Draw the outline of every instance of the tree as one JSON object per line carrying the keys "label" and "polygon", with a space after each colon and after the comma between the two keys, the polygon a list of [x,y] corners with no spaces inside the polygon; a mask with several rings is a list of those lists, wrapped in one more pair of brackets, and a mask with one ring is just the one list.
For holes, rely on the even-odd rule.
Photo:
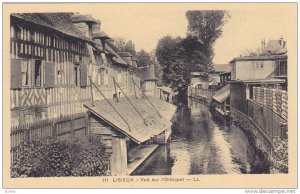
{"label": "tree", "polygon": [[212,10],[206,11],[202,10],[200,11],[187,11],[186,16],[188,21],[188,25],[186,42],[185,47],[191,49],[192,47],[192,52],[190,53],[192,62],[196,64],[200,64],[202,66],[202,70],[205,69],[207,73],[213,69],[212,64],[212,60],[214,56],[214,51],[213,46],[216,40],[221,36],[222,32],[222,28],[227,21],[230,17],[229,11],[219,10]]}
{"label": "tree", "polygon": [[137,62],[137,66],[140,67],[148,67],[153,65],[153,60],[152,62],[150,54],[146,52],[146,51],[142,49],[142,50],[136,53],[136,58],[138,59]]}
{"label": "tree", "polygon": [[260,55],[260,49],[258,48],[257,47],[255,51],[249,49],[245,49],[242,54],[244,56],[256,56]]}
{"label": "tree", "polygon": [[190,66],[187,62],[187,55],[182,43],[183,39],[179,37],[175,38],[169,37],[171,36],[166,36],[159,40],[156,49],[156,54],[158,62],[161,64],[163,72],[162,81],[165,84],[171,86],[174,91],[181,91],[186,88],[189,83],[189,78]]}
{"label": "tree", "polygon": [[131,40],[127,41],[126,40],[126,39],[122,37],[118,37],[114,39],[114,43],[120,52],[129,52],[134,55],[136,55],[135,46],[133,42]]}
{"label": "tree", "polygon": [[155,76],[157,80],[157,85],[161,86],[162,84],[162,76],[163,74],[161,65],[158,61],[156,57],[156,53],[154,49],[153,51],[148,54],[150,54],[150,58],[153,63],[155,72]]}
{"label": "tree", "polygon": [[216,11],[188,11],[186,14],[188,21],[187,37],[183,39],[182,37],[173,38],[170,36],[162,37],[159,41],[156,48],[156,55],[158,62],[162,65],[163,73],[162,79],[163,83],[172,87],[172,89],[179,92],[179,96],[184,96],[185,93],[190,82],[190,74],[192,71],[205,72],[205,77],[208,78],[208,73],[213,71],[212,60],[214,56],[214,51],[213,47],[214,43],[221,35],[223,26],[229,17],[229,13],[226,11]]}
{"label": "tree", "polygon": [[129,40],[125,45],[124,49],[126,52],[130,52],[131,54],[136,55],[135,46],[131,40]]}
{"label": "tree", "polygon": [[124,52],[125,50],[125,45],[126,43],[125,38],[122,37],[118,37],[114,39],[114,42],[117,47],[119,51]]}

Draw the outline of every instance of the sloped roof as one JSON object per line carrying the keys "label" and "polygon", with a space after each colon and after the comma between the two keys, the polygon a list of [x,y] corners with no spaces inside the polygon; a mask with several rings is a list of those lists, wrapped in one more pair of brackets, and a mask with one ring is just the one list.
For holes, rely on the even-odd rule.
{"label": "sloped roof", "polygon": [[156,80],[154,67],[141,67],[139,68],[141,72],[141,78],[143,81],[147,81]]}
{"label": "sloped roof", "polygon": [[105,50],[115,56],[115,62],[122,65],[128,65],[126,61],[117,53],[108,45],[106,43]]}
{"label": "sloped roof", "polygon": [[230,93],[230,84],[228,84],[226,85],[215,93],[212,98],[217,101],[221,103],[223,102],[229,97]]}
{"label": "sloped roof", "polygon": [[238,83],[253,84],[276,84],[285,83],[285,80],[283,79],[277,79],[274,78],[270,79],[259,79],[243,80],[228,80],[228,83]]}
{"label": "sloped roof", "polygon": [[283,54],[287,53],[286,44],[286,42],[282,40],[270,40],[267,44],[264,50],[263,55],[270,54],[276,55],[279,54]]}
{"label": "sloped roof", "polygon": [[[120,98],[118,103],[115,99],[108,100],[112,105],[119,113],[124,119],[124,120],[120,117],[116,111],[109,105],[107,101],[103,100],[94,102],[95,106],[93,107],[91,102],[84,103],[84,106],[94,114],[101,119],[105,121],[112,126],[117,130],[127,136],[134,141],[139,144],[146,141],[155,136],[163,132],[167,128],[171,126],[172,124],[171,120],[176,110],[175,106],[159,99],[148,97],[162,117],[159,116],[148,101],[145,99],[138,99],[134,97],[130,97],[131,101],[143,117],[145,119],[146,125],[143,120],[131,105],[126,98]],[[128,123],[129,129],[126,123]]]}
{"label": "sloped roof", "polygon": [[97,33],[93,33],[92,37],[93,35],[93,38],[107,39],[111,39],[105,32],[101,31]]}
{"label": "sloped roof", "polygon": [[285,55],[268,55],[252,56],[246,56],[238,57],[233,59],[228,63],[232,63],[236,61],[244,61],[259,60],[272,60],[287,59],[287,55],[283,54]]}
{"label": "sloped roof", "polygon": [[117,53],[123,57],[132,57],[133,55],[129,52],[119,52]]}
{"label": "sloped roof", "polygon": [[216,72],[229,72],[231,69],[232,68],[228,65],[230,64],[213,64],[214,70]]}
{"label": "sloped roof", "polygon": [[81,22],[85,22],[94,23],[98,23],[98,21],[97,21],[90,15],[83,15],[79,14],[75,14],[71,16],[72,23],[73,21],[74,23]]}
{"label": "sloped roof", "polygon": [[61,33],[74,37],[91,42],[91,40],[87,37],[78,29],[76,27],[72,22],[70,17],[71,13],[62,12],[59,12],[55,13],[12,13],[11,16],[29,22],[33,23],[37,25],[53,29]]}

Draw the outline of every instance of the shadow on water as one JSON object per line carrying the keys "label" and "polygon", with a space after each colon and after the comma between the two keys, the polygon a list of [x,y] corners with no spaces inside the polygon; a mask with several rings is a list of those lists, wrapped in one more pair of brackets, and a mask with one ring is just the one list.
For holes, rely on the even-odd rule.
{"label": "shadow on water", "polygon": [[264,161],[262,156],[254,148],[245,133],[238,127],[234,125],[227,125],[223,122],[213,117],[207,106],[193,99],[188,99],[188,104],[179,104],[177,110],[175,119],[172,128],[172,135],[169,141],[166,145],[162,145],[135,171],[133,175],[163,175],[208,174],[237,174],[252,173],[256,174],[265,173],[269,173],[268,163]]}

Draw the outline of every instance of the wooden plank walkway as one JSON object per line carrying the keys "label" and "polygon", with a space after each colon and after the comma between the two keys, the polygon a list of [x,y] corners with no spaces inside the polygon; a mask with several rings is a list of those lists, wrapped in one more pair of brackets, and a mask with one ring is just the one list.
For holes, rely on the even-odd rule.
{"label": "wooden plank walkway", "polygon": [[150,144],[152,145],[141,145],[137,147],[136,147],[129,151],[128,156],[127,174],[129,175],[134,172],[134,170],[138,168],[152,153],[156,150],[159,145],[155,144]]}

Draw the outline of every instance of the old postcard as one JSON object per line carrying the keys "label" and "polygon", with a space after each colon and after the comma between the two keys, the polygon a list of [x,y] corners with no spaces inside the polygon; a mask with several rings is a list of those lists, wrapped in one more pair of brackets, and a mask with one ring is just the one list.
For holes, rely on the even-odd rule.
{"label": "old postcard", "polygon": [[3,3],[3,121],[3,174],[4,188],[297,188],[297,183],[297,70],[297,3]]}

